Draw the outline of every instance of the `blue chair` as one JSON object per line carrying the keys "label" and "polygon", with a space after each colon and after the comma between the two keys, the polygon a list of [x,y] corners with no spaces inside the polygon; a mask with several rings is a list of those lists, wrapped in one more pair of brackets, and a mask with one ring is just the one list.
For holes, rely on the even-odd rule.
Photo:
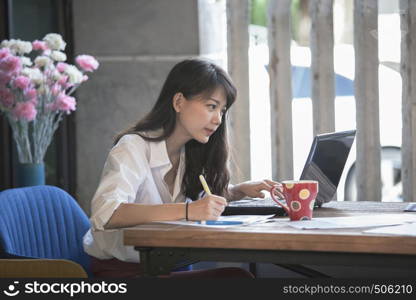
{"label": "blue chair", "polygon": [[[40,262],[32,259],[46,259],[41,265],[52,270],[60,270],[82,266],[83,271],[91,276],[89,256],[84,252],[82,241],[84,235],[90,227],[89,219],[71,195],[59,188],[45,185],[12,189],[0,192],[0,258],[0,263],[3,262],[8,269],[16,270],[22,267],[22,262],[33,269],[38,269]],[[83,278],[82,273],[69,272],[67,278],[77,274]],[[47,270],[40,275],[48,277]],[[59,265],[62,261],[65,266]],[[49,276],[56,274],[52,272]]]}

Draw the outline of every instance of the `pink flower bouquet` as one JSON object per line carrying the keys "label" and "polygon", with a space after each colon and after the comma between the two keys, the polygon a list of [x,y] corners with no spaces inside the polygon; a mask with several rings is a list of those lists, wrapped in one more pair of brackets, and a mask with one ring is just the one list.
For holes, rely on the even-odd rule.
{"label": "pink flower bouquet", "polygon": [[[89,77],[84,72],[94,72],[100,65],[94,57],[87,55],[80,55],[75,58],[77,66],[65,63],[66,55],[63,51],[67,45],[59,34],[51,33],[45,36],[41,42],[37,40],[32,42],[11,39],[2,41],[0,45],[0,111],[4,113],[12,129],[14,139],[17,144],[19,163],[42,163],[47,149],[63,115],[69,114],[76,109],[76,99],[70,95]],[[37,54],[33,61],[26,55],[33,52]]]}

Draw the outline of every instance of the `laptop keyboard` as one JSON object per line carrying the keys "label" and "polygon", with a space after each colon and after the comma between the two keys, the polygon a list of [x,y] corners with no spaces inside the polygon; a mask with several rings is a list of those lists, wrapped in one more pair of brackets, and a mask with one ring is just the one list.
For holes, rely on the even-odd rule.
{"label": "laptop keyboard", "polygon": [[[263,215],[274,214],[280,216],[286,215],[284,209],[274,202],[272,198],[256,198],[252,199],[244,199],[230,202],[226,207],[222,215]],[[282,202],[285,203],[284,199]]]}
{"label": "laptop keyboard", "polygon": [[[243,200],[233,201],[228,204],[228,206],[248,207],[252,207],[273,206],[278,206],[278,205],[271,197],[267,198],[266,196],[266,198],[242,199]],[[280,200],[285,204],[286,204],[285,200]]]}

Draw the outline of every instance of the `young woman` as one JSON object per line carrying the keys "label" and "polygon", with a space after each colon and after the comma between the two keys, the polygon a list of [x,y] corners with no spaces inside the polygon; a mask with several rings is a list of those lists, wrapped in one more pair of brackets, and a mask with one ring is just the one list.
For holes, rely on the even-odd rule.
{"label": "young woman", "polygon": [[[256,182],[244,182],[233,186],[229,184],[227,131],[226,116],[236,97],[236,90],[231,80],[224,70],[210,62],[198,59],[190,59],[179,63],[170,71],[155,105],[147,116],[132,127],[118,135],[105,163],[100,183],[92,201],[91,230],[84,236],[84,248],[92,258],[92,268],[96,276],[126,277],[139,276],[139,255],[132,247],[123,245],[121,231],[117,229],[154,221],[181,220],[216,220],[221,214],[228,202],[246,197],[264,197],[263,190],[269,191],[277,182],[267,180]],[[247,277],[249,273],[237,268],[201,271],[174,272],[170,277],[222,277],[226,276]],[[204,175],[213,195],[205,195],[199,179],[200,174]]]}

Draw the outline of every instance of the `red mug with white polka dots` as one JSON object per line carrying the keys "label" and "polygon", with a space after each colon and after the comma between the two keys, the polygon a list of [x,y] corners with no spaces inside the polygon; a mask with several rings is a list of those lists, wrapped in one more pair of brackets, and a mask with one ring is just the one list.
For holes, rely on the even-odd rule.
{"label": "red mug with white polka dots", "polygon": [[289,216],[291,221],[306,220],[311,220],[316,197],[318,193],[318,181],[308,180],[301,180],[297,181],[282,181],[282,187],[284,196],[286,201],[286,205],[279,201],[280,199],[276,198],[275,190],[280,186],[274,186],[271,190],[271,196],[274,201],[279,205],[283,207]]}

